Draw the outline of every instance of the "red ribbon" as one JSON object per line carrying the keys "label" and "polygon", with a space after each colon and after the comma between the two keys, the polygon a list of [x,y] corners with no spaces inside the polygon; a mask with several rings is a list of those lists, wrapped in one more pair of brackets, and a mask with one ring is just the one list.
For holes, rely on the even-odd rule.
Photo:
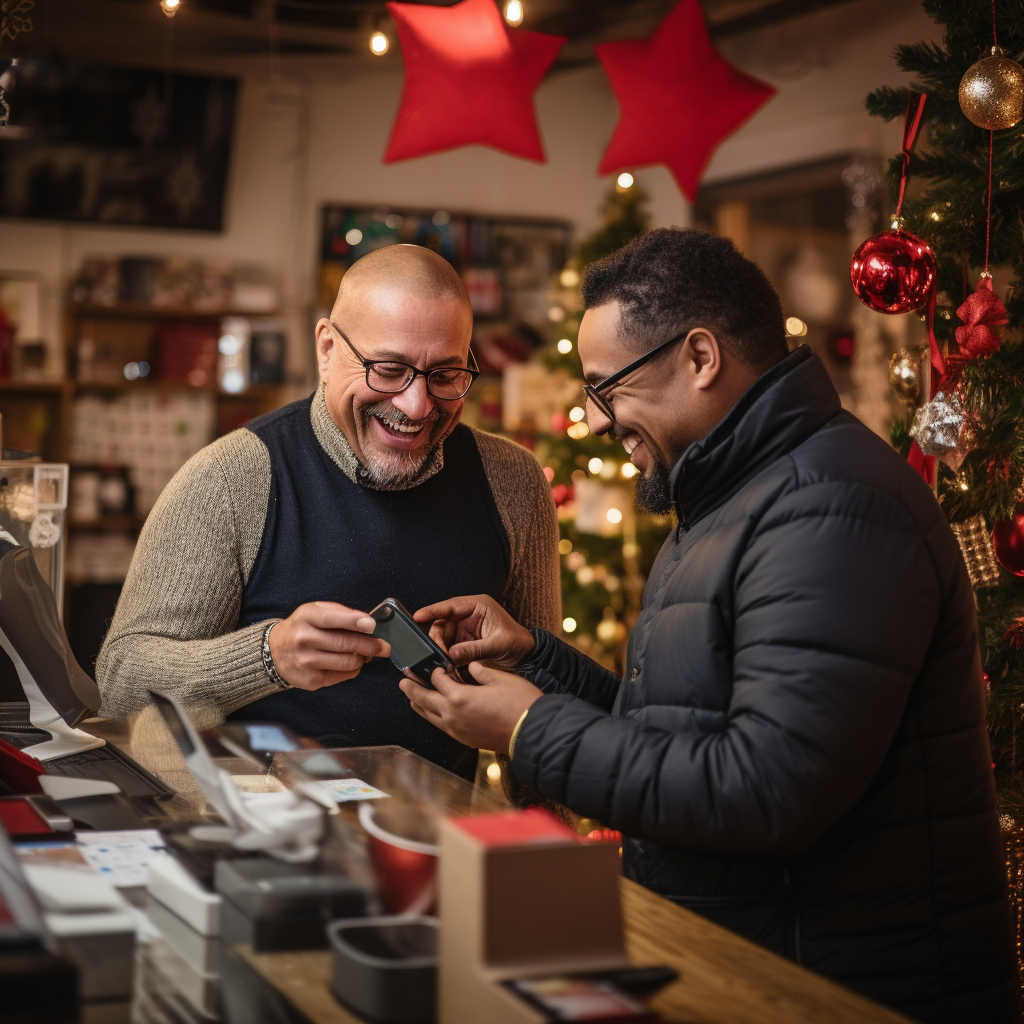
{"label": "red ribbon", "polygon": [[930,397],[934,397],[935,393],[939,390],[939,383],[943,378],[946,372],[946,364],[936,338],[934,330],[936,303],[936,287],[933,285],[926,310],[926,324],[929,341],[930,359],[932,367]]}
{"label": "red ribbon", "polygon": [[926,456],[914,440],[911,444],[908,456],[908,463],[923,479],[929,487],[933,487],[935,482],[936,462],[935,456]]}
{"label": "red ribbon", "polygon": [[912,118],[911,113],[914,100],[914,94],[909,95],[905,121],[902,150],[903,162],[897,207],[894,215],[899,216],[902,206],[911,156],[911,152],[921,123],[927,94],[923,93],[918,95],[917,109]]}

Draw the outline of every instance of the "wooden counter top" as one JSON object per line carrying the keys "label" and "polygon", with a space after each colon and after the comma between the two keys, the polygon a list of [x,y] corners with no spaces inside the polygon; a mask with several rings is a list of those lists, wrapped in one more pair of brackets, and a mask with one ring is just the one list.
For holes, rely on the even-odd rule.
{"label": "wooden counter top", "polygon": [[[651,1003],[668,1021],[678,1024],[829,1024],[911,1024],[906,1017],[881,1007],[734,934],[626,879],[620,880],[628,950],[636,965],[668,964],[680,971],[680,980],[663,990]],[[327,951],[292,953],[253,953],[250,947],[236,947],[236,952],[313,1024],[361,1024],[360,1020],[342,1008],[330,992],[331,953]]]}
{"label": "wooden counter top", "polygon": [[[738,936],[624,878],[619,880],[629,958],[638,966],[669,965],[679,971],[681,979],[661,991],[650,1003],[668,1021],[677,1024],[911,1024],[909,1019],[868,1000]],[[330,990],[331,952],[254,953],[249,946],[237,946],[234,951],[313,1024],[363,1024],[362,1020],[340,1007]],[[151,766],[179,790],[196,789],[183,766],[178,779],[167,765]],[[128,749],[125,731],[111,732],[111,723],[101,723],[103,731],[90,723],[91,730]],[[172,803],[187,804],[182,796]]]}

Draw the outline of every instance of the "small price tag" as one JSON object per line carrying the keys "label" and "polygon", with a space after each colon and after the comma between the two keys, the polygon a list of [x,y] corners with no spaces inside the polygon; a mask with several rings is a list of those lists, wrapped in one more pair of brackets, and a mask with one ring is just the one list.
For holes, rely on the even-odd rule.
{"label": "small price tag", "polygon": [[328,796],[338,803],[376,799],[387,797],[390,795],[371,786],[360,780],[351,779],[319,780],[306,784],[306,788],[315,789]]}

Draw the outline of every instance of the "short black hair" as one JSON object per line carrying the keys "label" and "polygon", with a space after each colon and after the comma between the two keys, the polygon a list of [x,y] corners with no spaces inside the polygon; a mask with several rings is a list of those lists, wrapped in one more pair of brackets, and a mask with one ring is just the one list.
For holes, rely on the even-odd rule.
{"label": "short black hair", "polygon": [[744,257],[729,240],[702,229],[662,228],[646,232],[622,248],[587,267],[582,287],[585,308],[590,309],[616,299],[621,303],[620,332],[626,343],[644,353],[675,334],[706,327],[739,361],[760,372],[788,355],[784,321],[780,299],[760,267]]}

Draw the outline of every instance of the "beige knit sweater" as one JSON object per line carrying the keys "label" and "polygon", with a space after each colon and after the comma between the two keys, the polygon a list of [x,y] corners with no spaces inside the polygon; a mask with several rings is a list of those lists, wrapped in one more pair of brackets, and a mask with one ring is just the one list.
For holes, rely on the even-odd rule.
{"label": "beige knit sweater", "polygon": [[[147,708],[149,687],[178,696],[201,728],[218,723],[228,713],[278,690],[263,667],[261,643],[266,621],[235,629],[244,591],[260,546],[272,478],[269,450],[254,433],[241,428],[207,446],[183,466],[163,492],[146,521],[111,625],[97,660],[96,675],[102,697],[101,714],[106,717],[129,715]],[[560,602],[557,518],[548,483],[532,453],[506,439],[472,430],[492,493],[510,542],[510,570],[503,605],[521,624],[559,630]],[[314,398],[310,416],[317,439],[339,468],[355,483],[359,465],[345,437],[328,414],[322,387]],[[409,486],[414,487],[436,473],[444,465],[442,448]],[[141,755],[139,728],[133,732],[133,750]],[[170,768],[143,757],[154,769]],[[151,705],[142,720],[154,718]]]}

